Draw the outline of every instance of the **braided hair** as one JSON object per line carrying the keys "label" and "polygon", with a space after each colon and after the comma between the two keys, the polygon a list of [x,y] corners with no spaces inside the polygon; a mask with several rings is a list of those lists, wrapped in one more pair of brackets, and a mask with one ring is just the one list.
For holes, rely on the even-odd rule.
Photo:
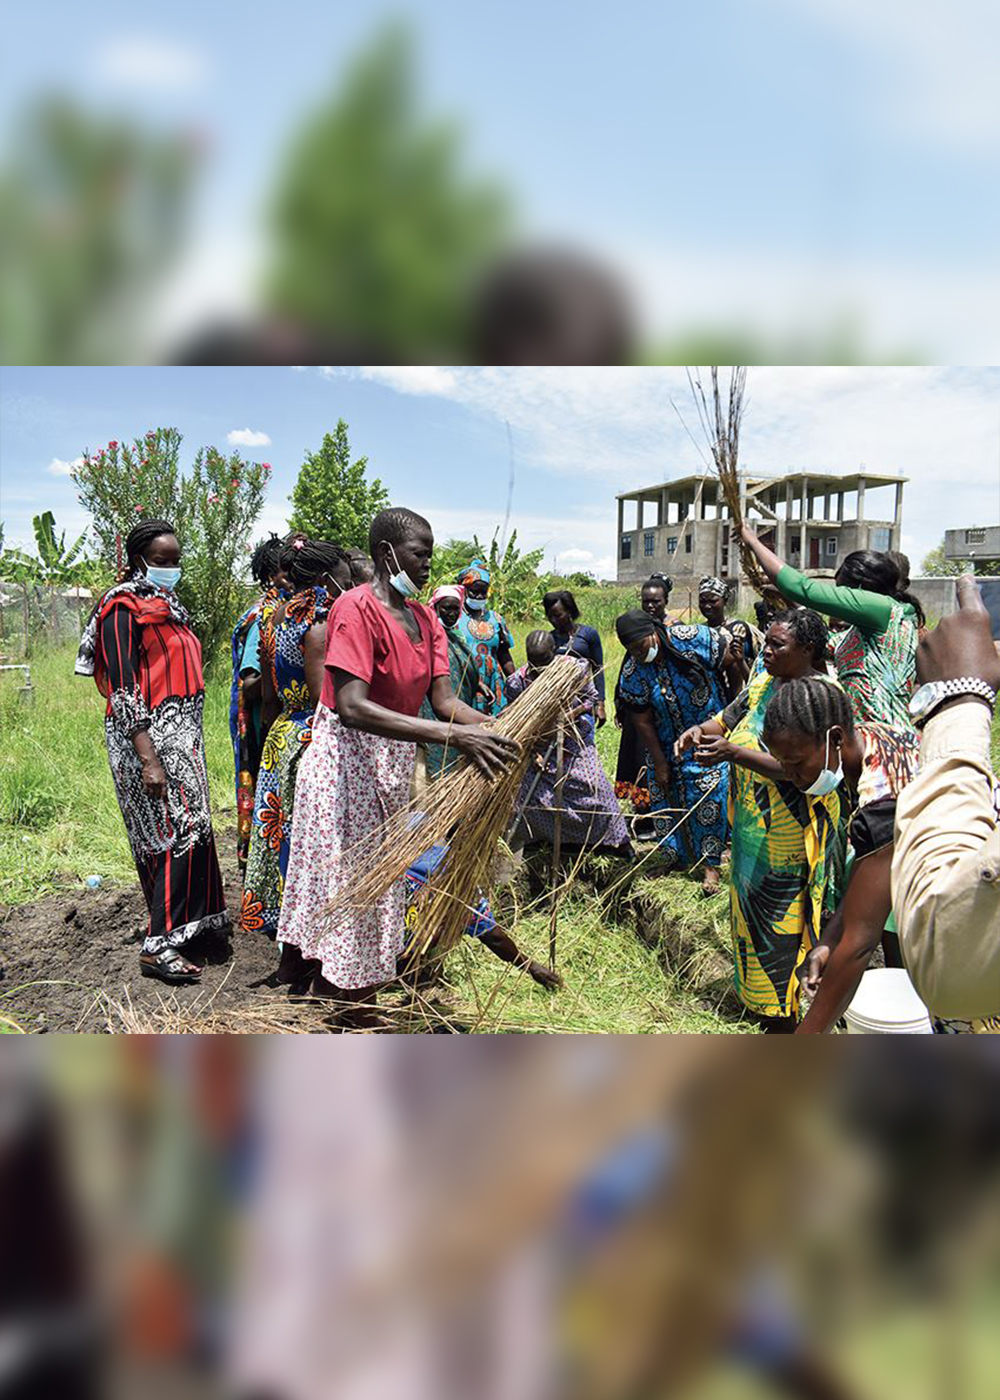
{"label": "braided hair", "polygon": [[768,621],[768,627],[778,624],[787,627],[798,646],[808,649],[815,667],[820,668],[824,665],[829,638],[829,631],[821,616],[811,609],[800,607],[777,612]]}
{"label": "braided hair", "polygon": [[404,542],[408,536],[420,529],[425,529],[432,533],[430,524],[426,519],[410,509],[401,507],[390,507],[379,512],[372,521],[369,532],[369,553],[373,560],[378,560],[378,547],[380,543],[387,542],[395,546]]}
{"label": "braided hair", "polygon": [[175,527],[169,522],[162,519],[152,519],[139,522],[128,534],[125,541],[125,551],[129,574],[133,572],[137,562],[151,543],[157,538],[167,535],[176,535]]}
{"label": "braided hair", "polygon": [[761,735],[765,744],[775,735],[788,731],[802,734],[818,740],[823,738],[832,726],[839,726],[847,736],[854,732],[854,719],[849,697],[841,688],[819,677],[801,677],[778,686],[766,709]]}
{"label": "braided hair", "polygon": [[673,587],[674,582],[672,578],[662,573],[658,572],[650,575],[650,577],[642,584],[640,592],[644,591],[647,588],[657,587],[662,589],[665,601],[668,600]]}
{"label": "braided hair", "polygon": [[279,565],[297,591],[315,583],[323,575],[331,573],[340,563],[350,569],[350,561],[346,551],[336,544],[328,541],[304,539],[282,546],[279,557]]}
{"label": "braided hair", "polygon": [[899,566],[890,553],[867,550],[849,552],[836,572],[835,582],[840,586],[864,590],[884,595],[911,606],[916,614],[919,626],[925,626],[925,615],[919,600],[906,590],[906,586],[902,583]]}
{"label": "braided hair", "polygon": [[251,574],[255,581],[263,588],[267,587],[280,567],[280,556],[283,546],[280,538],[273,533],[269,537],[258,543],[251,556]]}

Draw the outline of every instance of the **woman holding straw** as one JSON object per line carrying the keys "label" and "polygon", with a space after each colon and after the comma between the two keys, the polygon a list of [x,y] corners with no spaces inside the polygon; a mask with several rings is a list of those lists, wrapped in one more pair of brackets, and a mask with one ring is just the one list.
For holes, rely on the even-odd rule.
{"label": "woman holding straw", "polygon": [[744,523],[740,534],[766,575],[790,602],[807,606],[847,624],[834,648],[834,662],[838,677],[850,696],[856,720],[887,723],[908,732],[912,725],[907,706],[915,678],[915,658],[919,629],[924,623],[923,611],[917,599],[901,588],[899,570],[887,554],[867,550],[850,552],[839,566],[833,582],[808,577],[782,561]]}
{"label": "woman holding straw", "polygon": [[807,795],[787,779],[779,762],[762,748],[761,735],[769,701],[787,684],[805,677],[825,680],[827,629],[818,614],[806,608],[777,613],[767,631],[762,652],[764,669],[737,698],[707,722],[694,725],[680,736],[676,752],[704,765],[731,764],[730,813],[732,828],[731,906],[735,988],[746,1008],[760,1018],[765,1031],[791,1033],[797,1022],[800,986],[797,971],[819,940],[824,916],[836,906],[834,873],[839,852],[840,795]]}
{"label": "woman holding straw", "polygon": [[[377,987],[395,976],[396,960],[404,945],[405,885],[401,878],[371,908],[347,909],[332,928],[324,911],[355,877],[350,855],[409,800],[417,742],[447,743],[472,761],[486,777],[492,777],[518,755],[518,744],[481,728],[486,717],[458,699],[452,688],[446,637],[433,611],[414,600],[429,578],[434,536],[427,521],[409,509],[391,508],[374,517],[368,541],[376,569],[375,579],[341,597],[328,622],[324,680],[309,747],[299,767],[290,856],[278,933],[281,942],[298,946],[305,960],[315,960],[312,993],[355,1003],[353,1025],[368,1022],[357,1003],[373,1004]],[[429,691],[435,720],[418,718],[419,707]]]}
{"label": "woman holding straw", "polygon": [[649,613],[635,608],[616,619],[617,636],[629,653],[618,687],[618,705],[628,709],[652,767],[648,779],[651,809],[663,861],[668,870],[685,870],[704,864],[703,891],[710,895],[719,889],[719,869],[727,835],[728,764],[711,773],[687,754],[673,756],[676,742],[687,729],[708,719],[726,703],[726,672],[735,663],[732,653],[717,628],[680,624],[669,627]]}

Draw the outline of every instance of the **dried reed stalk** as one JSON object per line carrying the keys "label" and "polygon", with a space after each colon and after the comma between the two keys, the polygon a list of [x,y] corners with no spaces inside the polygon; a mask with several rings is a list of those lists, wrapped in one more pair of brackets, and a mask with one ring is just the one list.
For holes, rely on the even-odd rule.
{"label": "dried reed stalk", "polygon": [[745,406],[746,366],[732,367],[727,393],[720,389],[718,365],[710,369],[711,381],[711,403],[706,395],[698,371],[687,370],[688,380],[725,502],[730,511],[730,537],[735,536],[738,542],[742,569],[750,584],[760,593],[768,581],[755,557],[742,540],[740,533],[743,522],[738,471],[740,433]]}
{"label": "dried reed stalk", "polygon": [[521,749],[518,759],[490,782],[467,759],[434,783],[422,799],[411,802],[349,853],[347,879],[324,913],[332,923],[357,908],[371,907],[404,875],[409,865],[433,845],[448,844],[448,852],[421,892],[419,958],[433,943],[436,955],[444,955],[459,942],[482,890],[489,888],[497,844],[509,826],[525,774],[540,743],[555,734],[560,718],[568,715],[589,674],[574,657],[556,657],[524,693],[497,718],[486,723],[490,731],[517,741]]}

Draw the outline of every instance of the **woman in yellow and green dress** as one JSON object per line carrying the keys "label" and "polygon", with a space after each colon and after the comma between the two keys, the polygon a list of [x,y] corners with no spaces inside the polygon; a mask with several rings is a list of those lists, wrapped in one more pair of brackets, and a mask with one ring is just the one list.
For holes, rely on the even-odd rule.
{"label": "woman in yellow and green dress", "polygon": [[332,543],[297,539],[284,548],[279,559],[294,591],[291,598],[276,606],[261,633],[264,742],[255,796],[240,927],[275,937],[289,857],[296,771],[300,758],[311,738],[312,719],[321,691],[327,616],[338,595],[351,587],[350,562],[344,550]]}
{"label": "woman in yellow and green dress", "polygon": [[783,684],[802,676],[827,679],[824,658],[829,634],[820,616],[808,609],[796,609],[777,614],[768,627],[763,648],[764,670],[714,719],[686,730],[678,742],[678,753],[692,749],[698,762],[731,764],[730,817],[732,828],[731,905],[735,987],[745,1007],[761,1018],[766,1032],[793,1032],[797,1023],[800,991],[797,969],[821,936],[823,921],[836,907],[843,850],[841,796],[837,791],[821,796],[806,794],[785,778],[780,764],[762,748],[760,737],[768,701]]}

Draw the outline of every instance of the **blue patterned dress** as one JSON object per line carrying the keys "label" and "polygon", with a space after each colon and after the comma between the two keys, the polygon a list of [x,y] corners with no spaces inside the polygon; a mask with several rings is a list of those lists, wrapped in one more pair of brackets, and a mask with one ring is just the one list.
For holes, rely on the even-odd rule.
{"label": "blue patterned dress", "polygon": [[670,765],[671,782],[667,791],[660,787],[650,765],[648,779],[651,812],[664,859],[669,868],[687,869],[702,861],[706,867],[719,867],[728,832],[727,816],[729,764],[703,767],[688,753],[676,760],[673,745],[688,727],[711,719],[726,704],[721,673],[726,644],[718,630],[704,625],[677,624],[669,628],[670,647],[661,646],[655,662],[639,664],[627,657],[618,686],[622,704],[633,712],[651,710],[660,745]]}
{"label": "blue patterned dress", "polygon": [[507,704],[505,676],[497,654],[504,644],[509,651],[513,651],[513,638],[504,619],[499,613],[486,609],[479,613],[470,613],[463,605],[455,629],[472,654],[481,684],[472,702],[474,709],[491,716],[499,715]]}
{"label": "blue patterned dress", "polygon": [[240,927],[247,931],[261,931],[272,937],[276,934],[289,858],[296,772],[302,754],[310,741],[314,711],[306,682],[303,643],[310,626],[325,624],[331,602],[324,587],[302,589],[288,603],[279,624],[270,619],[261,632],[261,663],[270,668],[274,687],[283,711],[270,727],[264,742],[255,796]]}

